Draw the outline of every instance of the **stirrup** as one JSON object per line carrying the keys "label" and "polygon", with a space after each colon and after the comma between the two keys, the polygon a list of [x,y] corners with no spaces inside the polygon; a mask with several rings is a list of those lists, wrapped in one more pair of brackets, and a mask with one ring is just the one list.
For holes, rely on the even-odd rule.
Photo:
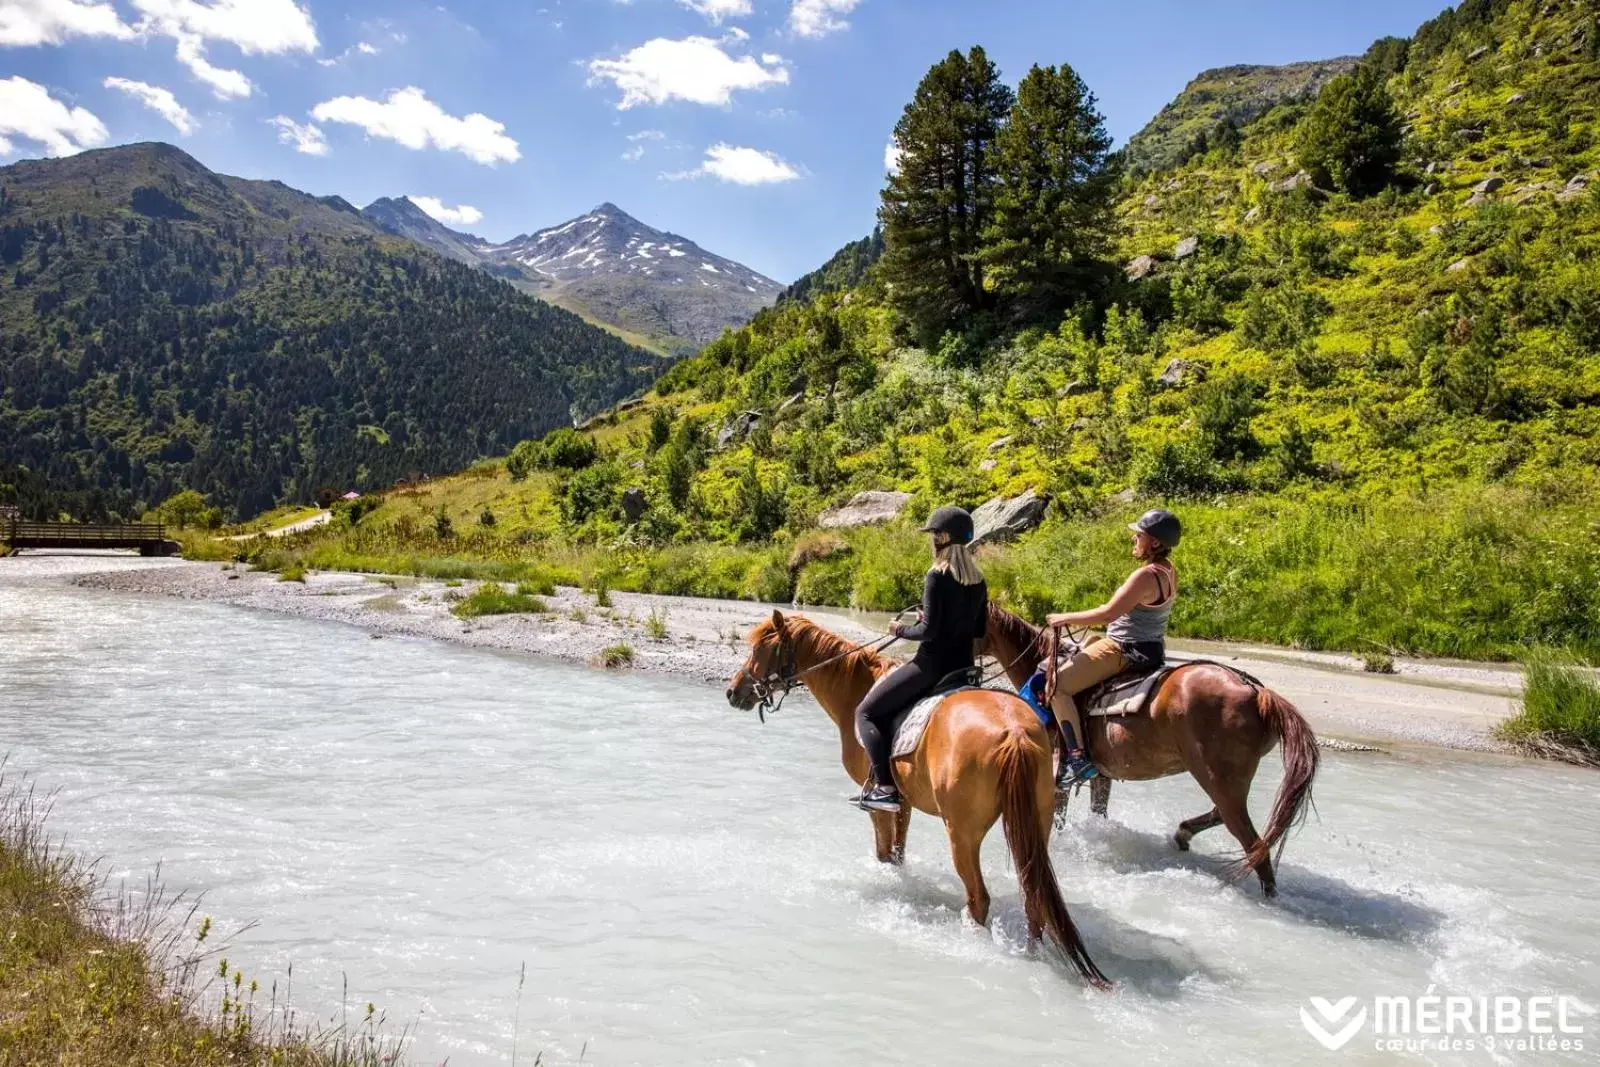
{"label": "stirrup", "polygon": [[1099,776],[1098,769],[1080,748],[1073,753],[1063,753],[1060,759],[1056,777],[1056,788],[1061,790],[1079,786]]}

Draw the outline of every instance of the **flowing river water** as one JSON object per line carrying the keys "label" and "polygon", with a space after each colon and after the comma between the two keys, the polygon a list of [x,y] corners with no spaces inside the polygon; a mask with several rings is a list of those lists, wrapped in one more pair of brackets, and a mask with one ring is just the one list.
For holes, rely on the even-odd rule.
{"label": "flowing river water", "polygon": [[[95,592],[34,578],[14,561],[0,568],[0,753],[56,796],[52,828],[137,886],[157,864],[168,886],[200,891],[220,930],[244,927],[228,957],[265,981],[292,971],[300,1011],[326,1020],[373,1001],[414,1034],[413,1062],[483,1065],[519,1062],[619,1064],[1016,1063],[1475,1063],[1592,1062],[1600,1037],[1600,923],[1600,830],[1594,773],[1505,759],[1326,753],[1316,787],[1317,812],[1289,845],[1277,902],[1262,902],[1255,881],[1225,886],[1217,876],[1235,844],[1218,828],[1181,855],[1169,843],[1175,823],[1210,806],[1188,778],[1116,787],[1110,821],[1077,810],[1051,850],[1073,914],[1116,992],[1090,992],[1051,953],[1026,951],[1020,904],[998,827],[984,854],[996,906],[989,930],[968,924],[941,825],[918,815],[903,872],[873,862],[866,817],[847,805],[834,728],[810,700],[794,699],[766,727],[728,708],[717,689],[655,676],[618,675],[214,605]],[[1299,1016],[1308,999],[1420,995],[1575,997],[1584,1051],[1384,1051],[1366,1033],[1333,1054],[1311,1039]],[[1280,766],[1268,758],[1251,805],[1262,824]]]}

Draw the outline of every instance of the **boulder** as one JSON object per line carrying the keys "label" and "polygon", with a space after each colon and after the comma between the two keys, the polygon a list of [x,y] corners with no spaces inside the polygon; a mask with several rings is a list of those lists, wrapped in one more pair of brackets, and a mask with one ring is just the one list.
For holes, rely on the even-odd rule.
{"label": "boulder", "polygon": [[1456,130],[1454,134],[1455,139],[1465,142],[1471,143],[1483,140],[1486,134],[1484,129],[1473,127]]}
{"label": "boulder", "polygon": [[818,526],[827,529],[851,528],[891,521],[898,518],[913,497],[910,493],[887,491],[864,491],[857,494],[845,505],[823,511],[818,517]]}
{"label": "boulder", "polygon": [[1003,450],[1013,443],[1014,437],[1008,435],[997,439],[989,443],[986,450],[991,453]]}
{"label": "boulder", "polygon": [[1437,194],[1441,189],[1439,182],[1429,182],[1424,188],[1422,193],[1426,196],[1432,196]]}
{"label": "boulder", "polygon": [[1244,223],[1253,223],[1261,216],[1261,210],[1259,207],[1252,207],[1243,217]]}
{"label": "boulder", "polygon": [[1465,207],[1472,208],[1479,207],[1491,202],[1491,197],[1483,193],[1474,193],[1465,203]]}
{"label": "boulder", "polygon": [[1490,50],[1489,45],[1480,45],[1467,54],[1467,61],[1474,61],[1488,54]]}
{"label": "boulder", "polygon": [[1252,172],[1259,177],[1264,177],[1273,172],[1276,168],[1275,164],[1266,161],[1255,164],[1252,168]]}
{"label": "boulder", "polygon": [[1475,193],[1482,194],[1487,194],[1495,192],[1504,186],[1504,179],[1498,176],[1491,176],[1473,187]]}
{"label": "boulder", "polygon": [[1038,526],[1049,507],[1050,498],[1038,495],[1031,489],[1021,495],[1010,499],[996,497],[980,506],[973,514],[975,530],[973,545],[1010,540]]}
{"label": "boulder", "polygon": [[1143,279],[1154,273],[1157,268],[1157,261],[1149,255],[1141,255],[1130,262],[1125,268],[1128,280],[1135,281]]}
{"label": "boulder", "polygon": [[1510,95],[1505,101],[1505,105],[1512,105],[1526,101],[1526,94],[1518,92]]}
{"label": "boulder", "polygon": [[780,415],[790,409],[795,407],[803,402],[805,398],[805,392],[802,390],[796,392],[785,400],[777,409],[776,413]]}
{"label": "boulder", "polygon": [[1449,84],[1445,90],[1447,94],[1453,94],[1465,88],[1466,82],[1458,80]]}
{"label": "boulder", "polygon": [[1471,264],[1469,258],[1462,258],[1449,265],[1446,269],[1446,273],[1457,273],[1467,270]]}
{"label": "boulder", "polygon": [[1143,206],[1148,210],[1153,211],[1160,207],[1160,198],[1154,194],[1149,194],[1143,202]]}
{"label": "boulder", "polygon": [[998,460],[991,458],[979,462],[978,469],[983,472],[989,472],[995,470],[998,466]]}
{"label": "boulder", "polygon": [[1082,395],[1086,395],[1095,391],[1094,386],[1081,380],[1074,380],[1060,389],[1058,393],[1058,397],[1065,398]]}
{"label": "boulder", "polygon": [[1171,359],[1157,380],[1160,385],[1170,388],[1179,387],[1206,379],[1206,368],[1195,362],[1178,358]]}
{"label": "boulder", "polygon": [[756,411],[744,411],[735,414],[725,423],[716,436],[716,443],[719,448],[725,447],[748,436],[763,417],[763,413]]}
{"label": "boulder", "polygon": [[1571,178],[1556,196],[1557,201],[1568,202],[1577,199],[1584,195],[1593,179],[1593,174],[1580,173]]}
{"label": "boulder", "polygon": [[1198,253],[1199,237],[1192,236],[1180,240],[1175,247],[1173,259],[1181,260]]}
{"label": "boulder", "polygon": [[645,492],[642,488],[634,487],[624,491],[621,497],[621,506],[627,522],[631,524],[637,523],[644,514],[647,508],[647,498]]}
{"label": "boulder", "polygon": [[1321,192],[1316,186],[1310,174],[1306,170],[1301,170],[1293,176],[1269,183],[1268,189],[1275,193],[1286,193],[1298,190],[1305,190],[1315,192]]}

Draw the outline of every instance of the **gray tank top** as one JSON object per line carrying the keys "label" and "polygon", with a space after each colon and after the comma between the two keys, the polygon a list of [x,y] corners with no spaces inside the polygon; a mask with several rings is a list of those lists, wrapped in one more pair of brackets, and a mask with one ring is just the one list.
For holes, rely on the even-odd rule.
{"label": "gray tank top", "polygon": [[[1107,638],[1125,647],[1143,643],[1163,642],[1168,623],[1176,600],[1176,591],[1174,587],[1160,606],[1138,606],[1111,622],[1106,631]],[[1172,580],[1169,574],[1158,569],[1158,583],[1167,587]]]}

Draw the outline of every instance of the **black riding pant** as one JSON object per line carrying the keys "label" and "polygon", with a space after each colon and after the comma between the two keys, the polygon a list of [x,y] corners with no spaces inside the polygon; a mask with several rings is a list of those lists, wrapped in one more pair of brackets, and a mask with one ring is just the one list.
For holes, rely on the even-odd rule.
{"label": "black riding pant", "polygon": [[874,781],[881,785],[895,786],[891,755],[895,720],[918,700],[931,692],[944,675],[932,665],[914,659],[891,672],[864,697],[856,709],[856,730],[871,762]]}

